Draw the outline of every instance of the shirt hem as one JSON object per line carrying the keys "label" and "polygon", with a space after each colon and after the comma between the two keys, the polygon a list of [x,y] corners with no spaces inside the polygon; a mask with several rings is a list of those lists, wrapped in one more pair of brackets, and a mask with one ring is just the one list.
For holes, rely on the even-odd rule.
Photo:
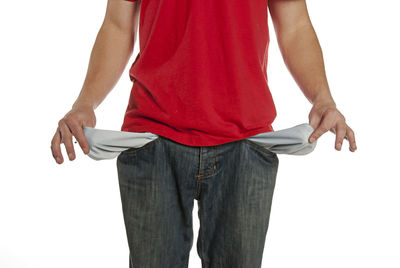
{"label": "shirt hem", "polygon": [[121,131],[136,132],[149,132],[163,137],[174,141],[181,144],[189,146],[214,146],[245,139],[263,132],[270,132],[274,130],[271,124],[269,125],[246,132],[239,136],[234,137],[230,138],[224,137],[205,137],[195,136],[184,133],[180,133],[176,132],[166,131],[160,128],[155,128],[147,126],[138,126],[136,125],[134,129],[130,128],[129,129],[125,128]]}

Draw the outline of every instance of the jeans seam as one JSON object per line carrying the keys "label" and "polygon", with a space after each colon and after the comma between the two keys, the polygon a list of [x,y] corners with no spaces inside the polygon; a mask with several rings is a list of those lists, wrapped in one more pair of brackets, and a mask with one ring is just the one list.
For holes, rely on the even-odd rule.
{"label": "jeans seam", "polygon": [[201,184],[198,180],[196,183],[196,188],[195,199],[198,200],[199,200],[201,187]]}
{"label": "jeans seam", "polygon": [[200,223],[201,227],[200,229],[201,233],[200,246],[200,253],[202,258],[204,258],[205,254],[204,253],[204,228],[206,224],[205,222],[205,218],[204,209],[201,204],[201,202],[199,202],[198,205],[200,212],[202,216],[201,222]]}

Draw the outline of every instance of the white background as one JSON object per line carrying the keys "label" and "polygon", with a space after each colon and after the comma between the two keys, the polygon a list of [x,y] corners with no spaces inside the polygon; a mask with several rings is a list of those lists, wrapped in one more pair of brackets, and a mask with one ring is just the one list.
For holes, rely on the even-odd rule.
{"label": "white background", "polygon": [[[69,110],[79,93],[86,73],[90,53],[105,13],[106,1],[35,1],[0,1],[0,94],[1,134],[0,205],[0,268],[78,268],[97,267],[128,268],[128,246],[125,233],[117,178],[116,159],[96,162],[85,155],[75,143],[77,158],[70,163],[63,144],[64,164],[58,165],[51,156],[50,143],[58,122]],[[391,0],[373,1],[369,0],[335,1],[309,0],[308,7],[312,21],[322,47],[330,89],[338,107],[355,133],[358,150],[354,154],[348,150],[349,143],[345,140],[341,151],[334,150],[335,135],[328,131],[319,140],[315,151],[305,156],[279,155],[280,162],[262,267],[281,268],[338,268],[375,267],[400,268],[400,227],[399,123],[399,70],[400,54],[398,2]],[[268,71],[270,86],[278,114],[273,126],[276,130],[307,122],[311,105],[296,84],[284,64],[278,48],[273,28],[270,23],[271,44]],[[119,82],[103,103],[96,110],[97,128],[120,130],[131,87],[128,70],[138,50],[137,41],[134,54]],[[195,236],[190,258],[190,267],[202,267],[195,248],[199,224],[196,201],[193,213]]]}

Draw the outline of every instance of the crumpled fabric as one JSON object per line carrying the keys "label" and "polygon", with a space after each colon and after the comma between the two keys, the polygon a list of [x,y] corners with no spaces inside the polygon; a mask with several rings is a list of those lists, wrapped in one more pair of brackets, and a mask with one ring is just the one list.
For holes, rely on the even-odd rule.
{"label": "crumpled fabric", "polygon": [[[133,148],[139,148],[159,137],[158,135],[150,132],[145,132],[141,133],[137,132],[131,132],[110,130],[87,127],[83,127],[85,135],[90,147],[89,157],[96,160],[112,159],[116,157],[123,151]],[[263,132],[247,138],[246,139],[259,145],[272,152],[278,154],[301,155],[305,155],[311,153],[315,148],[318,142],[309,143],[308,140],[311,134],[314,130],[312,126],[306,122],[289,128],[268,132]]]}

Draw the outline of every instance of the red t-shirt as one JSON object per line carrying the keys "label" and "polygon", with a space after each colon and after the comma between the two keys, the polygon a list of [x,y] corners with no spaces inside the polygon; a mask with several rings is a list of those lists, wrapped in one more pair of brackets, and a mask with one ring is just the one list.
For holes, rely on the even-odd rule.
{"label": "red t-shirt", "polygon": [[274,131],[272,124],[276,116],[275,106],[268,86],[267,69],[269,38],[267,0],[236,1],[228,0],[209,1],[177,0],[142,0],[139,21],[139,42],[140,50],[129,71],[130,79],[133,84],[121,131],[140,132],[149,132],[166,137],[182,144],[193,146],[212,146],[243,139],[264,132]]}

